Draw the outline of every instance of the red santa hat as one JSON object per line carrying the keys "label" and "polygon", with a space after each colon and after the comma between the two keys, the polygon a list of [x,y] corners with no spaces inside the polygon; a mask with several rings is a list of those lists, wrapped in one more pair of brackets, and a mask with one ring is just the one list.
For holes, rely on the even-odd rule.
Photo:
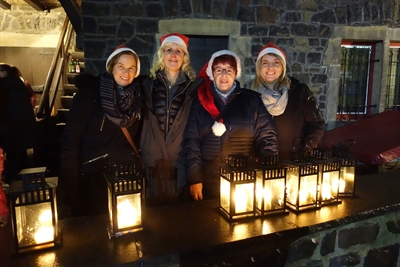
{"label": "red santa hat", "polygon": [[214,59],[216,58],[223,55],[229,55],[233,56],[236,60],[237,66],[236,65],[237,74],[235,79],[236,79],[240,78],[242,71],[241,67],[241,63],[240,59],[234,52],[227,50],[222,50],[215,52],[211,57],[211,58],[208,63],[208,65],[206,69],[206,73],[209,78],[213,81],[214,80],[212,67]]}
{"label": "red santa hat", "polygon": [[175,43],[182,46],[183,47],[187,50],[188,46],[189,38],[186,36],[182,34],[176,33],[169,33],[171,34],[167,34],[161,37],[160,42],[160,47],[162,47],[167,43]]}
{"label": "red santa hat", "polygon": [[282,49],[271,42],[267,44],[261,49],[257,58],[257,62],[266,54],[272,53],[280,57],[283,61],[284,65],[286,65],[286,55]]}
{"label": "red santa hat", "polygon": [[136,55],[137,57],[137,71],[135,75],[135,79],[138,75],[139,77],[140,69],[140,60],[136,52],[132,49],[127,46],[128,45],[123,44],[119,46],[108,56],[106,63],[106,68],[107,68],[110,62],[114,57],[120,53],[125,51],[129,51]]}

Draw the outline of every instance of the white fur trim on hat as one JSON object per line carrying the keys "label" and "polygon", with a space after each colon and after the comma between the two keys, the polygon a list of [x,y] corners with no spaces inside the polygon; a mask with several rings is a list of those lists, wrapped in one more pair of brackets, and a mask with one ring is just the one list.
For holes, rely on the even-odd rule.
{"label": "white fur trim on hat", "polygon": [[178,44],[182,46],[186,49],[187,49],[186,43],[179,37],[175,35],[171,35],[173,36],[170,36],[164,39],[162,43],[161,42],[161,47],[163,46],[167,43],[174,43]]}
{"label": "white fur trim on hat", "polygon": [[113,51],[107,59],[106,64],[106,69],[109,63],[113,58],[115,56],[122,52],[126,51],[130,51],[131,52],[137,56],[137,71],[135,75],[135,79],[140,73],[140,60],[137,54],[134,50],[127,47],[122,47]]}
{"label": "white fur trim on hat", "polygon": [[236,67],[237,73],[235,80],[236,79],[240,78],[242,72],[241,65],[241,61],[239,57],[233,52],[228,50],[222,50],[215,52],[211,57],[211,58],[208,63],[208,65],[206,71],[207,76],[211,79],[210,80],[214,81],[213,73],[212,69],[212,65],[215,58],[224,55],[230,55],[235,57],[237,65]]}
{"label": "white fur trim on hat", "polygon": [[286,63],[285,55],[279,50],[273,47],[268,47],[266,48],[260,52],[257,58],[257,62],[266,54],[272,53],[277,55],[280,56],[284,63],[285,65]]}

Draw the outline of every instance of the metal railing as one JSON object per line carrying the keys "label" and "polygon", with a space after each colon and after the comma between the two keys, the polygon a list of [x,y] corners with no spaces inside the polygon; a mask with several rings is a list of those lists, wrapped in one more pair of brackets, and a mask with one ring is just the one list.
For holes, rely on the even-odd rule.
{"label": "metal railing", "polygon": [[385,106],[385,110],[400,110],[400,47],[394,47],[389,49],[389,56],[388,69],[387,78],[386,93]]}
{"label": "metal railing", "polygon": [[45,119],[49,119],[52,114],[52,112],[56,99],[60,80],[68,63],[68,50],[70,46],[72,36],[74,31],[71,23],[67,16],[65,19],[57,46],[55,50],[51,65],[45,82],[41,98],[38,107],[36,117],[40,120]]}

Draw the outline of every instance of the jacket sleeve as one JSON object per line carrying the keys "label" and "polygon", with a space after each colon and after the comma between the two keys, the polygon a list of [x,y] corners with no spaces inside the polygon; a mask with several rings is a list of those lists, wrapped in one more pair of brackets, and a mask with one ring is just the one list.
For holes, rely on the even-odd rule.
{"label": "jacket sleeve", "polygon": [[80,155],[81,139],[84,133],[92,110],[93,100],[87,92],[84,92],[91,89],[89,88],[79,88],[79,91],[75,94],[72,105],[69,112],[67,121],[62,135],[61,148],[61,175],[65,177],[78,177],[80,168]]}
{"label": "jacket sleeve", "polygon": [[305,97],[304,108],[304,120],[303,139],[302,141],[303,145],[311,144],[314,148],[317,146],[323,135],[325,130],[325,122],[322,116],[316,99],[311,91],[308,86],[304,84],[306,93]]}
{"label": "jacket sleeve", "polygon": [[260,97],[257,97],[256,100],[257,101],[256,106],[256,111],[255,115],[256,117],[255,122],[256,120],[255,127],[255,143],[256,151],[258,155],[263,154],[267,154],[274,155],[278,153],[277,135],[272,117],[267,111],[262,102]]}
{"label": "jacket sleeve", "polygon": [[190,185],[198,183],[202,183],[202,171],[201,148],[200,149],[201,142],[201,134],[199,128],[199,120],[198,118],[200,109],[202,109],[198,98],[194,98],[187,123],[186,128],[184,135],[185,166],[186,171],[187,183]]}

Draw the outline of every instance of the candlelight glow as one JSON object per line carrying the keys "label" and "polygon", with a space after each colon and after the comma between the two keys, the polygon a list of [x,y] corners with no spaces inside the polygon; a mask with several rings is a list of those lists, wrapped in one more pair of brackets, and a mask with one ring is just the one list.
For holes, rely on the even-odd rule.
{"label": "candlelight glow", "polygon": [[34,233],[34,238],[37,244],[48,242],[53,240],[54,238],[54,228],[52,225],[52,214],[50,209],[44,211],[40,214],[38,222],[40,226],[39,226],[38,230]]}
{"label": "candlelight glow", "polygon": [[140,221],[140,207],[135,207],[128,198],[123,200],[119,201],[118,202],[117,208],[118,212],[118,227],[120,228],[124,228],[133,226],[137,225]]}
{"label": "candlelight glow", "polygon": [[236,211],[236,213],[239,213],[253,210],[254,192],[254,184],[241,184],[236,186],[236,188],[234,196]]}

